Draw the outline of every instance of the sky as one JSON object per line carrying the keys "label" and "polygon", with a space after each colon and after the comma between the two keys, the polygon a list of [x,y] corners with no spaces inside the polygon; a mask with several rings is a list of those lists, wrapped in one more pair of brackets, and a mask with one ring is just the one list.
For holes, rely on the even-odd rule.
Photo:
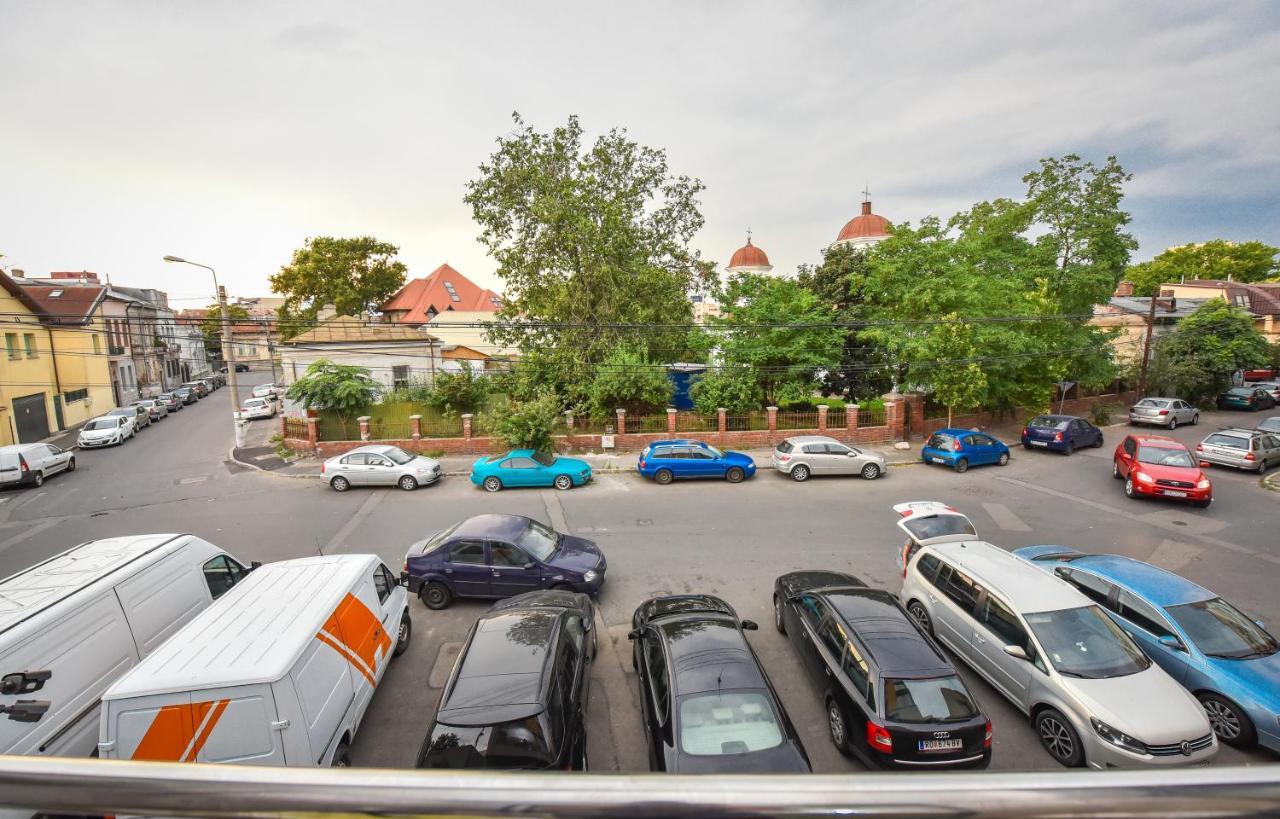
{"label": "sky", "polygon": [[1141,261],[1172,245],[1214,239],[1280,241],[1280,3],[1132,2],[662,2],[253,2],[0,0],[0,263],[38,277],[54,270],[94,270],[118,284],[165,289],[176,308],[202,306],[213,292],[207,271],[161,261],[169,253],[212,265],[232,295],[268,295],[267,280],[310,235],[372,235],[397,245],[413,277],[447,262],[483,286],[501,288],[461,196],[517,110],[531,126],[546,131],[577,113],[591,137],[618,125],[643,144],[666,149],[670,170],[702,179],[704,226],[695,245],[722,269],[749,229],[779,273],[817,261],[870,189],[875,211],[897,223],[953,213],[986,198],[1023,195],[1021,176],[1045,156],[1075,153],[1099,162],[1114,153],[1134,176],[1125,191]]}

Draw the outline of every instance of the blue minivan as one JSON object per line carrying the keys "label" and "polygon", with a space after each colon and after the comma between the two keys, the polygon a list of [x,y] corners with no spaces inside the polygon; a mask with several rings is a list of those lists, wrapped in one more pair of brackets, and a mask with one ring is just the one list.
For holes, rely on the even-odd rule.
{"label": "blue minivan", "polygon": [[743,452],[722,451],[707,443],[695,440],[662,440],[653,442],[642,451],[637,462],[637,473],[665,485],[677,478],[714,478],[736,483],[754,475],[757,468],[752,458]]}
{"label": "blue minivan", "polygon": [[988,434],[968,429],[944,428],[932,434],[921,451],[922,462],[940,464],[952,467],[958,473],[963,473],[970,466],[989,464],[1007,465],[1011,453],[1007,445]]}

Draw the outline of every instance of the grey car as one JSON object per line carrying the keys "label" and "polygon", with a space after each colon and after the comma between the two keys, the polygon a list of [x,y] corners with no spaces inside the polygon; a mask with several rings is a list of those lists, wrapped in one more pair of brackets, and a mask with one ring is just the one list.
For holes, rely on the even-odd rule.
{"label": "grey car", "polygon": [[394,485],[406,491],[412,491],[420,486],[433,483],[440,479],[442,471],[439,463],[433,459],[408,453],[396,446],[384,445],[369,445],[356,448],[342,455],[328,459],[322,466],[322,476],[335,491],[343,492],[353,486],[368,485]]}
{"label": "grey car", "polygon": [[168,410],[165,402],[158,399],[144,399],[132,402],[128,406],[135,407],[142,407],[146,409],[152,421],[157,421],[166,418],[168,414]]}
{"label": "grey car", "polygon": [[875,479],[886,473],[887,465],[883,456],[847,445],[827,436],[794,436],[781,441],[771,454],[774,468],[797,481],[804,481],[813,476],[836,475],[860,475],[866,479]]}
{"label": "grey car", "polygon": [[1194,425],[1199,423],[1199,412],[1195,407],[1180,399],[1161,397],[1146,397],[1129,408],[1129,422],[1134,425],[1143,424],[1161,426],[1174,429],[1181,424],[1189,424]]}
{"label": "grey car", "polygon": [[1262,473],[1271,466],[1280,465],[1280,433],[1272,433],[1256,429],[1228,428],[1210,434],[1196,446],[1196,456],[1201,460],[1215,465],[1232,467]]}
{"label": "grey car", "polygon": [[1280,416],[1273,416],[1264,420],[1255,426],[1255,429],[1265,432],[1280,435]]}
{"label": "grey car", "polygon": [[150,425],[151,421],[151,414],[147,408],[135,404],[127,407],[112,409],[104,415],[108,417],[113,416],[129,417],[134,419],[134,424],[135,430],[139,430]]}

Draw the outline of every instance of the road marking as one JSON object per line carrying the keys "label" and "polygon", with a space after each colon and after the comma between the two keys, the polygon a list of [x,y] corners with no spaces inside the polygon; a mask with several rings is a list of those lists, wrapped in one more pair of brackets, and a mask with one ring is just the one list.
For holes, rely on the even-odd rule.
{"label": "road marking", "polygon": [[14,545],[28,539],[45,530],[62,522],[65,518],[59,517],[44,520],[44,521],[29,528],[17,535],[11,537],[0,542],[0,553]]}
{"label": "road marking", "polygon": [[563,507],[558,496],[559,490],[553,490],[542,491],[544,503],[549,519],[551,527],[560,533],[569,533],[570,529],[566,519]]}
{"label": "road marking", "polygon": [[322,554],[332,554],[336,550],[345,545],[345,541],[370,514],[388,493],[375,491],[370,493],[359,509],[320,550]]}
{"label": "road marking", "polygon": [[1195,545],[1175,540],[1165,539],[1157,547],[1151,555],[1147,558],[1147,562],[1174,573],[1202,555],[1203,550]]}
{"label": "road marking", "polygon": [[192,476],[194,477],[182,478],[177,482],[181,485],[187,485],[201,483],[208,480],[208,476]]}
{"label": "road marking", "polygon": [[1033,530],[1005,505],[997,503],[981,503],[983,507],[999,527],[1007,531],[1029,532]]}

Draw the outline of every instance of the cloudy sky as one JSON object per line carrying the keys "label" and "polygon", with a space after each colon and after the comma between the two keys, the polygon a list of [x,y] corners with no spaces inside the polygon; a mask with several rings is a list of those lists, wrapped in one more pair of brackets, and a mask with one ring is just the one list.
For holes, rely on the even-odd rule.
{"label": "cloudy sky", "polygon": [[896,222],[952,212],[982,198],[1021,195],[1020,176],[1043,156],[1074,152],[1099,160],[1114,152],[1135,175],[1126,200],[1145,259],[1171,244],[1214,238],[1280,240],[1280,5],[1273,3],[1101,3],[667,2],[230,2],[81,2],[0,0],[0,262],[38,276],[53,270],[95,270],[122,284],[165,288],[180,306],[197,306],[211,289],[204,271],[163,264],[166,252],[212,264],[233,294],[266,294],[266,280],[308,235],[374,235],[397,245],[412,274],[422,275],[445,260],[483,285],[498,286],[461,196],[514,110],[543,130],[577,112],[591,134],[621,125],[639,142],[667,149],[671,168],[704,180],[702,252],[722,266],[750,228],[779,271],[817,260],[870,187],[876,211]]}

